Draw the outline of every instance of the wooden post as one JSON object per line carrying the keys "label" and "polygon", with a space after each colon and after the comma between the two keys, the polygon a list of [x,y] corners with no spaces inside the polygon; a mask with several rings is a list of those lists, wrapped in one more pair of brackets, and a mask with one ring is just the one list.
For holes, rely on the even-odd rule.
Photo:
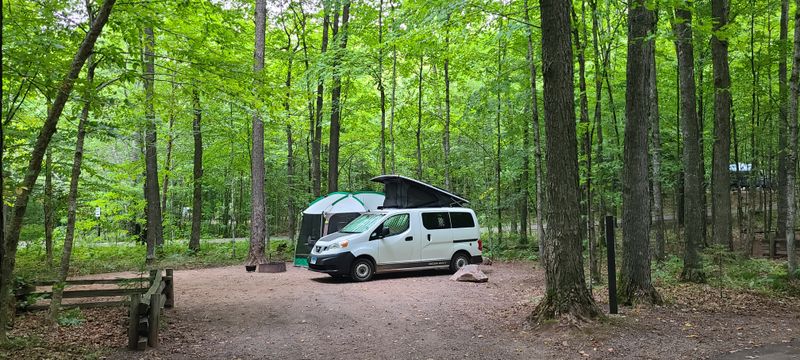
{"label": "wooden post", "polygon": [[139,315],[139,306],[141,295],[139,294],[134,294],[129,297],[129,304],[128,339],[128,347],[132,350],[136,350],[138,346],[138,341],[139,337],[138,333]]}
{"label": "wooden post", "polygon": [[148,346],[153,347],[158,347],[158,338],[160,321],[160,317],[161,293],[153,293],[150,298],[150,307],[148,317],[149,326],[148,333]]}
{"label": "wooden post", "polygon": [[174,305],[174,290],[173,286],[174,280],[173,273],[173,269],[166,269],[166,275],[164,279],[166,284],[165,290],[164,294],[166,298],[165,307],[168,308],[172,308]]}

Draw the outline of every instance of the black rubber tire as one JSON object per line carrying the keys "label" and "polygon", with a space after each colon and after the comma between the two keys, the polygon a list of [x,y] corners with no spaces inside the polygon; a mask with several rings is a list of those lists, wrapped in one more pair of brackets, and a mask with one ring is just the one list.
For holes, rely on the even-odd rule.
{"label": "black rubber tire", "polygon": [[450,272],[455,273],[464,266],[470,264],[470,256],[463,252],[458,252],[453,255],[450,264]]}
{"label": "black rubber tire", "polygon": [[358,258],[353,262],[350,276],[353,281],[359,282],[363,282],[371,280],[375,272],[375,268],[373,262],[366,258]]}

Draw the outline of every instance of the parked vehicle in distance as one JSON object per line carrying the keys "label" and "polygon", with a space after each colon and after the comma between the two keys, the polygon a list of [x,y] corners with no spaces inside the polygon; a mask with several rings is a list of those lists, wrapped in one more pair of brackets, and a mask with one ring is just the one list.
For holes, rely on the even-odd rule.
{"label": "parked vehicle in distance", "polygon": [[461,207],[438,207],[436,208],[405,208],[380,210],[363,214],[337,232],[323,237],[318,240],[310,253],[308,262],[310,270],[329,274],[335,277],[350,277],[355,281],[368,281],[377,273],[390,271],[447,268],[453,272],[468,264],[482,263],[482,243],[480,239],[480,230],[474,210]]}

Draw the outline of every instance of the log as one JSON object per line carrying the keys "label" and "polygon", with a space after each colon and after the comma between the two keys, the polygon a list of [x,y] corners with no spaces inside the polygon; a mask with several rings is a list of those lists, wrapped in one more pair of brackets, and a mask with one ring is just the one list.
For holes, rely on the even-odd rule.
{"label": "log", "polygon": [[[148,278],[139,277],[137,278],[125,278],[103,279],[84,279],[66,280],[64,284],[68,286],[73,285],[88,285],[111,284],[118,284],[132,283],[149,282]],[[39,281],[36,281],[32,283],[35,286],[50,286],[54,285],[59,282],[55,280],[43,280]]]}
{"label": "log", "polygon": [[[74,298],[103,297],[127,296],[134,294],[142,294],[145,289],[121,289],[103,289],[81,290],[71,290],[63,292],[63,299]],[[48,299],[52,297],[52,291],[46,292],[34,292],[27,295],[29,296],[40,297],[44,299]]]}
{"label": "log", "polygon": [[139,313],[138,309],[141,297],[141,294],[134,294],[130,296],[129,308],[128,335],[128,345],[129,349],[134,350],[139,349],[139,336],[138,332],[139,320]]}
{"label": "log", "polygon": [[158,339],[160,320],[161,293],[155,293],[150,296],[150,311],[148,315],[149,328],[147,340],[148,346],[153,347],[158,347]]}
{"label": "log", "polygon": [[174,308],[174,282],[173,269],[166,269],[166,275],[163,280],[165,281],[166,287],[164,293],[166,299],[165,306],[167,308]]}

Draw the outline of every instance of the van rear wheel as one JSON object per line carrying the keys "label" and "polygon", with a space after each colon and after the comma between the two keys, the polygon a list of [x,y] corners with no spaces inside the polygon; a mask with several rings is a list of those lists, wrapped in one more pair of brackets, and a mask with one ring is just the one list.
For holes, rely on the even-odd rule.
{"label": "van rear wheel", "polygon": [[459,252],[455,254],[451,260],[450,265],[450,271],[454,273],[470,263],[470,259],[464,252]]}
{"label": "van rear wheel", "polygon": [[371,261],[365,258],[359,258],[354,261],[352,267],[351,273],[350,275],[353,281],[362,282],[367,281],[371,279],[374,273],[374,266]]}

